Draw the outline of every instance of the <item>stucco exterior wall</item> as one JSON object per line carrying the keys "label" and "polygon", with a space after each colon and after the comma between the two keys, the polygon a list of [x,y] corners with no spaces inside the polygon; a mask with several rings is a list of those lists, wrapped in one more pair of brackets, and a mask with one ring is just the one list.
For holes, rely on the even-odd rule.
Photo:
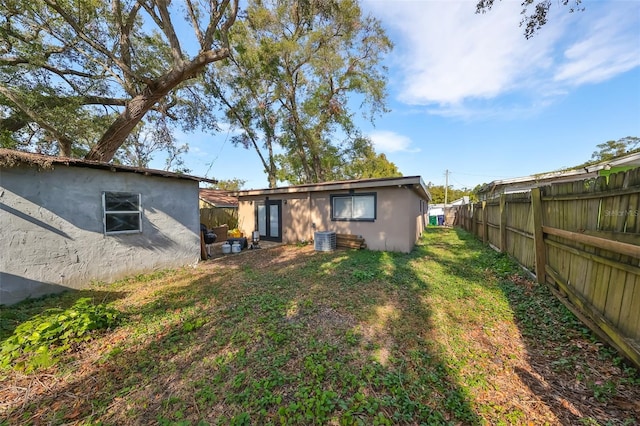
{"label": "stucco exterior wall", "polygon": [[244,199],[240,199],[238,205],[238,229],[243,232],[246,237],[250,236],[252,231],[257,229],[256,223],[255,212],[255,207],[253,204],[254,197]]}
{"label": "stucco exterior wall", "polygon": [[[0,170],[0,304],[11,304],[29,297],[34,297],[70,288],[79,289],[96,280],[109,282],[123,277],[154,270],[197,263],[200,254],[199,237],[198,184],[194,181],[57,165],[54,170],[39,171],[34,167],[22,166]],[[104,235],[102,196],[103,191],[140,193],[142,212],[142,233]]]}
{"label": "stucco exterior wall", "polygon": [[415,219],[415,229],[414,227],[416,241],[422,236],[423,232],[426,227],[428,223],[428,203],[417,196],[413,203]]}
{"label": "stucco exterior wall", "polygon": [[[281,194],[269,197],[269,199],[282,201],[282,238],[284,243],[292,243],[311,240],[313,236],[313,232],[311,232],[310,223],[309,193],[296,193],[292,194]],[[257,230],[256,221],[255,205],[256,201],[265,201],[267,196],[251,196],[249,197],[242,197],[239,201],[239,208],[238,212],[239,222],[239,228],[246,236],[250,236],[252,231]]]}
{"label": "stucco exterior wall", "polygon": [[[369,249],[405,252],[411,252],[425,225],[426,204],[425,200],[425,212],[420,212],[420,198],[412,189],[393,187],[380,187],[355,191],[354,194],[376,192],[377,216],[375,221],[331,221],[330,195],[349,194],[349,191],[323,191],[286,194],[275,194],[268,197],[273,200],[282,200],[282,238],[284,243],[313,240],[314,231],[334,231],[338,233],[363,235]],[[239,217],[242,231],[248,236],[255,228],[255,202],[265,200],[266,196],[252,195],[240,197],[239,208]]]}

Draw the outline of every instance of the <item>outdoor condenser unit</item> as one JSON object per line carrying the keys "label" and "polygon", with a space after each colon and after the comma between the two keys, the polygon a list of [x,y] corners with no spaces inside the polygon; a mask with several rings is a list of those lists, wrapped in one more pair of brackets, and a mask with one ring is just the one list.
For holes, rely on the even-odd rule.
{"label": "outdoor condenser unit", "polygon": [[323,232],[314,232],[314,245],[315,251],[332,251],[336,249],[336,232],[325,231]]}

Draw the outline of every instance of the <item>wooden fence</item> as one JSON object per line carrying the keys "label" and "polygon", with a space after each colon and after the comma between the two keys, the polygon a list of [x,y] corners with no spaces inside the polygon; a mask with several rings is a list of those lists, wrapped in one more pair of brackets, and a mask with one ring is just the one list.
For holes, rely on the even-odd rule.
{"label": "wooden fence", "polygon": [[604,177],[576,182],[560,183],[533,189],[528,193],[501,195],[499,199],[461,206],[457,210],[454,224],[468,230],[495,248],[512,256],[523,266],[534,273],[538,282],[548,284],[557,297],[595,332],[640,368],[640,168],[611,175],[608,180]]}
{"label": "wooden fence", "polygon": [[205,224],[209,229],[227,224],[230,230],[238,227],[238,208],[200,208],[200,219],[201,223]]}

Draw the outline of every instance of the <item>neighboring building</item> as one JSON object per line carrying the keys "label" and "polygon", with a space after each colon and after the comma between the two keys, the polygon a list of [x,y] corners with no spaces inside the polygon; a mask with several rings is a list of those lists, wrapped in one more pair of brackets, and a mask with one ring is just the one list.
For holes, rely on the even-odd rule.
{"label": "neighboring building", "polygon": [[507,194],[509,193],[528,192],[533,188],[555,183],[579,181],[600,176],[607,177],[613,173],[622,172],[635,168],[640,167],[640,152],[637,152],[609,160],[586,166],[560,171],[546,173],[516,178],[493,181],[483,186],[478,192],[478,196],[480,200],[490,199],[499,197],[503,193]]}
{"label": "neighboring building", "polygon": [[238,198],[233,193],[229,191],[209,189],[200,189],[199,196],[200,216],[200,220],[208,229],[214,229],[215,234],[220,234],[218,241],[226,238],[226,231],[219,227],[226,226],[226,230],[236,228],[238,224]]}
{"label": "neighboring building", "polygon": [[254,230],[258,230],[263,240],[291,243],[313,240],[315,231],[334,231],[339,234],[355,234],[364,238],[369,249],[410,252],[427,224],[427,212],[430,195],[420,176],[409,177],[383,178],[300,185],[280,188],[239,191],[239,222],[245,235],[250,235]]}
{"label": "neighboring building", "polygon": [[205,189],[201,188],[199,191],[199,204],[200,208],[215,208],[238,209],[238,198],[230,191],[211,189]]}
{"label": "neighboring building", "polygon": [[157,170],[144,169],[68,158],[55,157],[0,149],[0,304],[11,304],[27,298],[87,286],[92,280],[111,281],[127,276],[155,270],[197,263],[200,256],[198,201],[199,182],[208,180],[192,176]]}
{"label": "neighboring building", "polygon": [[445,205],[444,203],[430,204],[428,212],[429,222],[432,225],[451,225],[454,223],[457,206],[469,204],[470,200],[470,196],[464,196]]}
{"label": "neighboring building", "polygon": [[[439,203],[435,204],[429,204],[429,216],[433,216],[444,215],[445,203]],[[471,201],[469,196],[464,196],[460,198],[446,204],[446,208],[454,207],[467,204]]]}

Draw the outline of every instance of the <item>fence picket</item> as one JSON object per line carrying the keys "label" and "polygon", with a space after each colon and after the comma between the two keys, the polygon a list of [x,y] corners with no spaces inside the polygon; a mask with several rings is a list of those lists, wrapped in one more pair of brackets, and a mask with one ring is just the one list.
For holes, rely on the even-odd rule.
{"label": "fence picket", "polygon": [[581,302],[575,308],[598,325],[597,333],[606,337],[617,349],[640,367],[640,263],[639,249],[640,243],[640,168],[612,175],[608,179],[604,177],[574,182],[558,183],[532,189],[530,193],[501,195],[500,201],[487,200],[483,210],[481,203],[460,207],[458,224],[482,239],[514,257],[521,265],[535,272],[539,282],[546,282],[571,295],[570,300]]}

